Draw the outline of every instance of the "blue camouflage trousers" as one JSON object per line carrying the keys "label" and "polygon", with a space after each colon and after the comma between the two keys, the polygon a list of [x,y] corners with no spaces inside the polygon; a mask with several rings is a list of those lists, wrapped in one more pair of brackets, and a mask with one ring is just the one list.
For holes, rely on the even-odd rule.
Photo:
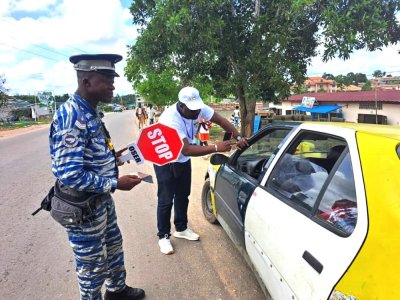
{"label": "blue camouflage trousers", "polygon": [[102,300],[101,289],[104,282],[108,291],[118,291],[125,288],[126,271],[124,265],[124,256],[122,246],[122,238],[120,230],[117,224],[114,202],[111,195],[96,205],[95,215],[92,222],[79,226],[74,226],[70,225],[66,226],[68,236],[74,255],[80,291],[80,300]]}

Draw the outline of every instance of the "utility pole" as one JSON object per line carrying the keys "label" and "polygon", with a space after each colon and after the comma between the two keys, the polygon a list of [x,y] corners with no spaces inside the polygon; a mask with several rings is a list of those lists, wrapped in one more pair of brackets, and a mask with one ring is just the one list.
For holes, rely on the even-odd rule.
{"label": "utility pole", "polygon": [[34,106],[35,118],[35,122],[37,122],[37,119],[38,115],[37,117],[38,113],[37,106],[36,102],[37,96],[34,92],[35,105]]}
{"label": "utility pole", "polygon": [[376,124],[378,124],[378,120],[377,107],[377,88],[375,85],[375,114]]}

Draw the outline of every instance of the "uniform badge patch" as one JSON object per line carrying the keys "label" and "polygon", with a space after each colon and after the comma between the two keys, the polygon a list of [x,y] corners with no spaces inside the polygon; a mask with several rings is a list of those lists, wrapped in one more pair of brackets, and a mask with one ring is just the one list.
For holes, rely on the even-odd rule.
{"label": "uniform badge patch", "polygon": [[66,134],[65,134],[62,139],[63,145],[69,148],[75,147],[78,143],[79,140],[77,134],[70,132]]}
{"label": "uniform badge patch", "polygon": [[80,129],[85,129],[86,127],[86,122],[83,114],[79,114],[77,119],[75,123],[76,124],[74,125]]}

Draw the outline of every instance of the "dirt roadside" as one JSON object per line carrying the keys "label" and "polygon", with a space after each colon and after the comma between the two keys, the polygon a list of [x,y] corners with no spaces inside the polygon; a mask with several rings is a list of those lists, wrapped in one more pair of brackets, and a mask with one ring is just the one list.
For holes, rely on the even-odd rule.
{"label": "dirt roadside", "polygon": [[43,124],[41,125],[34,125],[20,128],[14,129],[0,129],[0,139],[3,139],[12,137],[24,134],[30,132],[38,130],[45,128],[47,128],[51,125],[49,124]]}

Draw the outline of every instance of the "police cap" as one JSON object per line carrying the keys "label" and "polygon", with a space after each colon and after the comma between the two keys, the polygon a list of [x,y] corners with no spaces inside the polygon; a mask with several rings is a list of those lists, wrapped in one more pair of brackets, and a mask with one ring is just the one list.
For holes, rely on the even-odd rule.
{"label": "police cap", "polygon": [[100,73],[104,75],[109,76],[120,77],[115,71],[115,63],[116,63],[122,60],[122,56],[117,54],[81,54],[79,55],[74,55],[69,58],[70,62],[74,64],[74,68],[76,71],[95,72]]}

